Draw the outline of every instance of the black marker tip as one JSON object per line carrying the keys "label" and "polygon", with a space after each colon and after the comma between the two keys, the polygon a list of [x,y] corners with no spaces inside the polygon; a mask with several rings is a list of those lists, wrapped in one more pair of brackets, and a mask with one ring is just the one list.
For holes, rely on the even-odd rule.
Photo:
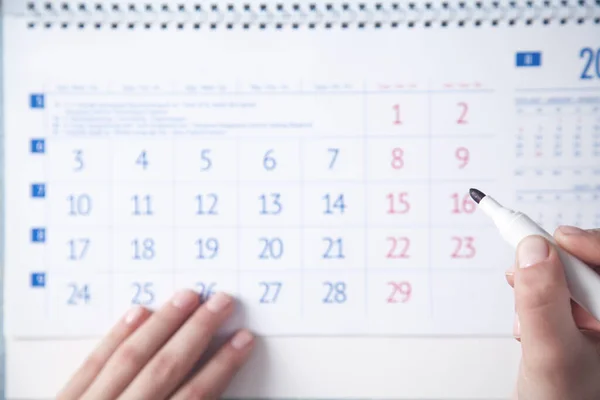
{"label": "black marker tip", "polygon": [[469,191],[469,193],[472,199],[478,204],[479,204],[482,199],[486,196],[485,193],[484,193],[477,189],[471,188]]}

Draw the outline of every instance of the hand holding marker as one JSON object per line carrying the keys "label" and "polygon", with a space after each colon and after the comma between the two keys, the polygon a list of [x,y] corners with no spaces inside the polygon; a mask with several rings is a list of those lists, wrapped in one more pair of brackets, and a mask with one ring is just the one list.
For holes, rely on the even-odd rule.
{"label": "hand holding marker", "polygon": [[[556,246],[554,238],[525,214],[504,207],[491,197],[476,189],[470,189],[470,195],[482,211],[492,219],[504,239],[516,249],[523,238],[532,235],[540,235]],[[580,260],[560,248],[555,246],[561,260],[572,299],[593,316],[596,320],[600,320],[600,276],[591,268]]]}

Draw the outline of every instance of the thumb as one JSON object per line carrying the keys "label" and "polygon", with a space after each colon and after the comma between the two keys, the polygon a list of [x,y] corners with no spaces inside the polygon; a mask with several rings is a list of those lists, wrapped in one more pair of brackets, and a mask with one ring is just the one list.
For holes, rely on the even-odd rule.
{"label": "thumb", "polygon": [[547,240],[540,236],[529,236],[521,241],[517,249],[517,256],[514,280],[515,303],[519,324],[519,334],[522,347],[523,361],[525,365],[537,370],[570,364],[569,359],[575,356],[584,344],[584,337],[578,329],[573,317],[569,292],[561,261],[555,248]]}

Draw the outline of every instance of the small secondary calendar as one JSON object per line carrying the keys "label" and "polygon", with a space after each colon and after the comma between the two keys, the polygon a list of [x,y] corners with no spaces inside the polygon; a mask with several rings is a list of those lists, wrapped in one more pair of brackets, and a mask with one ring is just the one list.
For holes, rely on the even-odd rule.
{"label": "small secondary calendar", "polygon": [[[204,298],[223,290],[237,297],[237,311],[226,329],[245,326],[264,336],[347,335],[510,335],[513,319],[512,293],[503,274],[514,263],[514,254],[469,196],[471,186],[491,193],[504,204],[528,213],[550,231],[562,223],[591,228],[600,224],[600,36],[593,18],[586,23],[528,27],[527,6],[517,13],[465,14],[462,25],[411,26],[412,11],[432,8],[407,7],[405,28],[376,22],[343,26],[344,12],[353,5],[340,6],[340,24],[273,23],[241,22],[246,14],[234,8],[182,7],[151,12],[173,12],[173,24],[136,19],[136,7],[103,10],[107,17],[123,12],[120,23],[90,18],[77,23],[22,17],[7,21],[23,44],[6,43],[12,62],[6,66],[5,207],[7,334],[16,337],[100,337],[128,308],[138,304],[155,309],[182,288],[194,289]],[[395,15],[399,7],[375,6],[369,14],[363,5],[355,9],[363,15]],[[194,22],[195,12],[203,12],[215,22]],[[33,3],[25,15],[48,12]],[[264,5],[257,13],[286,9]]]}

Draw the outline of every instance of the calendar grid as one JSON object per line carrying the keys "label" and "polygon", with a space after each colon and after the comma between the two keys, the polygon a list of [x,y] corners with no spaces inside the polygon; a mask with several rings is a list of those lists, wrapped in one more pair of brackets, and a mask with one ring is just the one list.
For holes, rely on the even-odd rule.
{"label": "calendar grid", "polygon": [[[91,281],[93,291],[112,298],[113,307],[100,303],[98,310],[111,316],[123,305],[139,302],[154,308],[167,298],[171,289],[193,286],[204,299],[218,291],[234,292],[244,305],[240,318],[254,328],[278,334],[294,324],[308,324],[325,333],[336,323],[341,331],[355,318],[372,322],[374,331],[416,317],[431,321],[443,314],[447,306],[443,300],[457,285],[451,281],[465,275],[483,278],[494,272],[473,255],[454,257],[456,237],[477,236],[477,245],[495,232],[488,222],[463,210],[465,203],[460,192],[460,212],[453,211],[449,198],[473,183],[493,182],[484,163],[495,137],[484,110],[490,100],[477,91],[473,97],[439,95],[428,89],[396,96],[382,91],[368,91],[364,80],[361,95],[326,97],[317,112],[282,99],[273,115],[250,110],[244,115],[247,126],[266,126],[269,130],[232,131],[220,136],[187,134],[198,124],[209,127],[229,117],[221,101],[200,96],[186,105],[215,101],[214,112],[208,109],[199,120],[193,108],[184,112],[176,103],[173,110],[159,113],[181,121],[136,135],[137,129],[124,136],[112,128],[92,138],[83,129],[81,136],[64,137],[70,128],[61,124],[61,132],[50,143],[60,150],[54,164],[53,183],[65,192],[88,193],[95,203],[93,215],[64,215],[63,195],[57,190],[51,202],[55,213],[48,223],[54,236],[69,235],[79,228],[92,238],[97,250],[108,240],[112,269],[105,272],[94,258],[79,259],[71,264],[84,267],[78,285]],[[49,261],[52,274],[63,281],[59,294],[49,302],[57,313],[78,314],[86,302],[80,298],[76,307],[65,306],[66,283],[76,279],[59,259],[65,252],[50,245],[54,258]],[[79,172],[72,171],[73,149],[85,149],[86,170]],[[66,124],[81,123],[75,100],[71,101],[70,117],[63,117],[64,108],[53,110]],[[463,101],[475,109],[463,126],[456,123]],[[132,214],[130,198],[134,193],[152,199],[138,206]],[[305,135],[288,134],[283,126],[306,124]],[[133,245],[127,233],[139,232],[138,240],[151,240],[151,247]],[[102,170],[106,162],[114,169],[108,180]],[[336,125],[341,114],[348,116],[343,125]],[[101,288],[108,275],[110,279],[109,290]],[[108,184],[109,207],[103,202]],[[142,114],[143,104],[136,105],[135,114]],[[140,153],[149,158],[140,165]],[[117,117],[129,115],[120,108]],[[460,149],[467,151],[466,156],[455,153]],[[239,104],[233,97],[228,107]],[[101,138],[108,136],[108,149]]]}

